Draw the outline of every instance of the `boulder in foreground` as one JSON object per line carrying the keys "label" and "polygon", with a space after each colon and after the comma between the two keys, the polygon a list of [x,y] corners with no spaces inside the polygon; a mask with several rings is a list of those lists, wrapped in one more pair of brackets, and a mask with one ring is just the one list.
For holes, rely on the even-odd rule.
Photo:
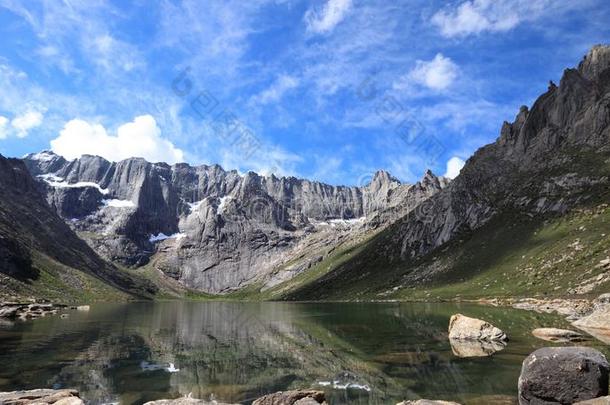
{"label": "boulder in foreground", "polygon": [[524,360],[518,385],[519,391],[519,401],[520,405],[557,404],[571,404],[608,395],[608,378],[610,367],[604,355],[595,349],[582,347],[544,348],[535,351]]}
{"label": "boulder in foreground", "polygon": [[493,342],[503,342],[508,340],[507,336],[503,331],[487,322],[479,319],[467,317],[461,314],[456,314],[451,317],[449,325],[449,338],[453,340],[471,340]]}
{"label": "boulder in foreground", "polygon": [[308,390],[301,390],[297,391],[291,391],[279,392],[261,397],[253,402],[253,405],[304,405],[327,404],[325,401],[325,395],[323,391]]}
{"label": "boulder in foreground", "polygon": [[82,399],[80,399],[78,391],[70,389],[55,390],[51,389],[34,389],[36,390],[23,391],[19,391],[0,393],[0,404],[5,405],[26,405],[30,404],[43,405],[49,404],[60,405],[83,405],[84,403]]}

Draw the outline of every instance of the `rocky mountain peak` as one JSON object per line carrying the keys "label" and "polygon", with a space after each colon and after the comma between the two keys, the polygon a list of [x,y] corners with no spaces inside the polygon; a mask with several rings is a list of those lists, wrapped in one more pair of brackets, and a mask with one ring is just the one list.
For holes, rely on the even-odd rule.
{"label": "rocky mountain peak", "polygon": [[579,65],[578,70],[583,76],[590,80],[596,79],[604,71],[610,68],[610,45],[596,45],[590,50]]}
{"label": "rocky mountain peak", "polygon": [[398,179],[393,176],[388,172],[384,170],[378,170],[374,175],[369,185],[369,188],[376,190],[383,188],[394,187],[398,186],[402,183]]}

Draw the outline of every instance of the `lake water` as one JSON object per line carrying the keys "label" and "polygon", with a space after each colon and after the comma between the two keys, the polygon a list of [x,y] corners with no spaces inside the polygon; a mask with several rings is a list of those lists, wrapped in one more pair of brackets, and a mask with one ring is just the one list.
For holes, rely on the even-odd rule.
{"label": "lake water", "polygon": [[[565,321],[560,317],[517,310],[469,305],[393,303],[382,304],[314,303],[158,302],[154,303],[94,304],[89,312],[70,311],[68,319],[52,316],[33,321],[0,324],[0,391],[49,387],[78,389],[85,400],[93,404],[110,403],[137,404],[156,399],[178,397],[190,394],[194,397],[236,403],[248,403],[264,394],[288,389],[317,388],[325,391],[330,404],[394,404],[404,399],[424,398],[454,400],[467,404],[513,404],[517,394],[517,381],[523,359],[536,348],[550,345],[531,336],[531,329],[544,326],[566,327]],[[493,347],[451,347],[446,335],[449,317],[456,312],[485,319],[506,331],[511,339],[505,348],[487,357],[460,357],[455,354],[466,355],[490,353]],[[596,347],[609,354],[602,344],[592,341],[584,344]]]}

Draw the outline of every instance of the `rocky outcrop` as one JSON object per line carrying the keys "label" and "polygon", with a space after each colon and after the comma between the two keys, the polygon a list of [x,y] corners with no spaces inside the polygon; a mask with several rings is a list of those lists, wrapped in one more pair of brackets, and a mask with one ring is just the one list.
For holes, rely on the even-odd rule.
{"label": "rocky outcrop", "polygon": [[519,401],[521,405],[533,404],[569,404],[608,395],[608,374],[610,370],[610,366],[603,354],[594,349],[582,347],[563,347],[561,348],[543,348],[532,353],[524,360],[518,386],[519,390]]}
{"label": "rocky outcrop", "polygon": [[286,391],[267,395],[260,398],[254,401],[252,405],[304,405],[327,404],[325,400],[325,394],[321,391]]}
{"label": "rocky outcrop", "polygon": [[456,314],[451,317],[449,324],[449,340],[455,340],[493,342],[504,342],[508,340],[507,336],[503,331],[487,322],[479,319],[467,317],[461,314]]}
{"label": "rocky outcrop", "polygon": [[48,404],[61,405],[82,405],[85,403],[79,397],[78,391],[69,389],[56,390],[50,389],[35,389],[37,390],[23,391],[19,391],[0,393],[0,404],[7,405],[44,405]]}
{"label": "rocky outcrop", "polygon": [[540,339],[548,341],[561,343],[576,342],[580,342],[586,340],[585,336],[582,334],[574,331],[562,329],[552,328],[539,328],[532,331],[532,335]]}
{"label": "rocky outcrop", "polygon": [[[145,265],[156,252],[155,267],[187,287],[213,293],[223,293],[241,288],[256,281],[272,285],[277,282],[268,277],[271,271],[290,260],[291,251],[304,242],[318,243],[316,236],[329,228],[342,227],[360,233],[386,226],[447,185],[447,181],[427,172],[420,182],[413,185],[403,184],[386,172],[377,172],[366,185],[355,187],[334,186],[290,177],[262,176],[251,172],[241,175],[235,171],[226,171],[217,165],[192,167],[186,164],[167,165],[134,158],[114,163],[95,156],[85,156],[70,162],[50,151],[27,155],[24,160],[30,172],[40,180],[39,187],[46,194],[48,202],[74,230],[86,236],[88,243],[109,260],[130,266]],[[326,237],[326,246],[336,244],[341,238]],[[284,272],[283,277],[292,277],[299,272]]]}
{"label": "rocky outcrop", "polygon": [[572,325],[590,334],[600,340],[606,343],[610,343],[610,294],[603,294],[593,301],[593,310],[587,315],[575,320]]}
{"label": "rocky outcrop", "polygon": [[4,303],[0,303],[0,318],[11,319],[19,319],[23,320],[39,318],[48,315],[53,315],[58,313],[60,309],[67,307],[61,304],[41,303],[26,303],[6,302]]}
{"label": "rocky outcrop", "polygon": [[[7,159],[0,155],[0,295],[10,295],[13,291],[4,289],[14,284],[29,286],[39,278],[41,270],[48,270],[54,265],[60,268],[69,268],[97,279],[129,293],[145,296],[154,292],[154,287],[122,272],[99,257],[95,251],[76,235],[48,204],[40,192],[40,186],[31,176],[23,162],[17,159]],[[57,276],[65,278],[57,281],[61,284],[68,282],[68,272],[63,271]],[[8,283],[13,280],[17,283]]]}
{"label": "rocky outcrop", "polygon": [[567,317],[568,319],[575,320],[591,312],[592,308],[592,304],[588,300],[582,299],[567,300],[565,299],[545,299],[525,298],[511,304],[514,308],[533,311],[541,313],[556,313]]}

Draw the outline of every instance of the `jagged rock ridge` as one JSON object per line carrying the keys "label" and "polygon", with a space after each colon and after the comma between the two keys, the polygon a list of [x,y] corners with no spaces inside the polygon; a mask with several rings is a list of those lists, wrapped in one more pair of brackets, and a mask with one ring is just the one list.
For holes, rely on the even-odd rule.
{"label": "jagged rock ridge", "polygon": [[[84,156],[71,162],[49,151],[39,153],[27,155],[24,160],[31,173],[40,179],[40,186],[51,206],[98,251],[110,260],[132,266],[144,265],[155,255],[155,267],[193,289],[216,293],[239,289],[261,278],[286,261],[287,257],[299,242],[311,240],[311,244],[335,243],[344,238],[337,238],[338,230],[327,231],[328,226],[371,228],[383,227],[447,185],[448,181],[429,172],[415,185],[403,184],[386,172],[378,171],[368,185],[357,187],[334,186],[291,177],[261,176],[252,172],[241,175],[235,171],[225,171],[219,165],[193,167],[186,164],[167,165],[134,158],[115,163],[96,156]],[[315,237],[326,229],[325,238]]]}

